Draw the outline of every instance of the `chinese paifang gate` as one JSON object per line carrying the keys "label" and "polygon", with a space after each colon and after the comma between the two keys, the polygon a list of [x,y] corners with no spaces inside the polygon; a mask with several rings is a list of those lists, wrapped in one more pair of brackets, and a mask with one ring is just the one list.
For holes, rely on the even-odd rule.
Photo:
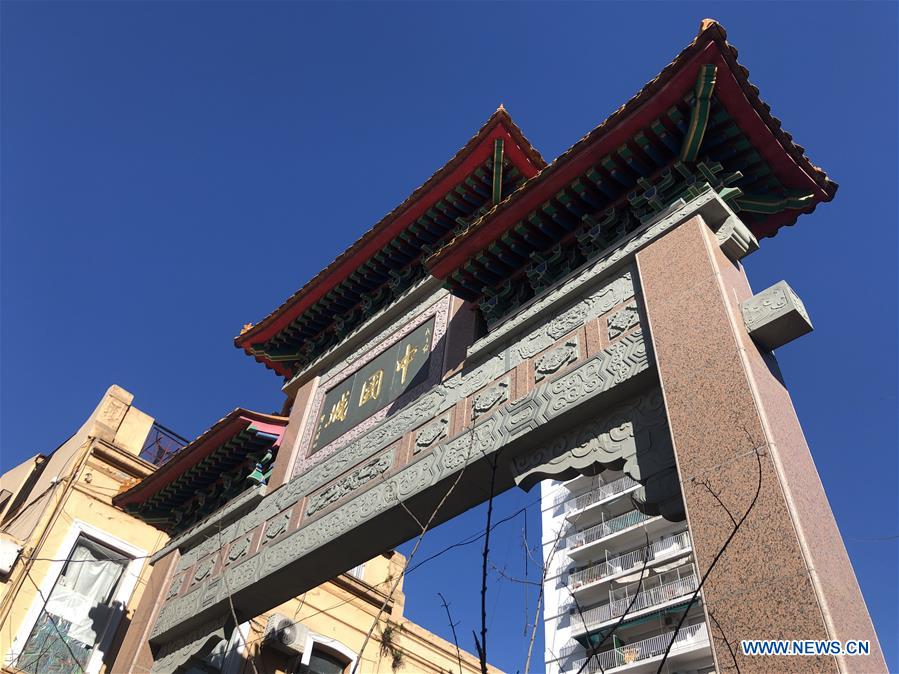
{"label": "chinese paifang gate", "polygon": [[[280,417],[237,409],[183,449],[168,465],[117,497],[117,504],[173,534],[172,542],[155,556],[154,574],[166,591],[141,605],[114,671],[172,671],[252,617],[420,533],[412,516],[426,522],[447,493],[435,524],[488,499],[492,465],[496,465],[495,491],[544,483],[544,543],[554,588],[547,596],[547,671],[653,671],[666,649],[671,671],[723,671],[734,663],[717,629],[731,638],[870,639],[874,646],[868,658],[806,657],[802,671],[886,671],[870,618],[772,351],[812,329],[804,305],[785,281],[754,294],[740,260],[836,194],[837,185],[810,161],[764,103],[720,25],[707,19],[694,40],[631,99],[548,166],[501,106],[448,163],[267,317],[245,327],[234,343],[281,378],[288,401]],[[702,482],[710,480],[736,517],[749,512],[694,602],[689,601],[735,525]],[[783,660],[740,657],[740,672],[783,671]]]}

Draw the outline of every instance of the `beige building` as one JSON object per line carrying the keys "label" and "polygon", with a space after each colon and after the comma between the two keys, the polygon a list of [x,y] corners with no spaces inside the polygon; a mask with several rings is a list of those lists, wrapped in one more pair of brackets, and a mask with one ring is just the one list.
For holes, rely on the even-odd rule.
{"label": "beige building", "polygon": [[[389,593],[389,589],[407,562],[400,553],[389,553],[373,559],[324,584],[240,626],[244,639],[235,639],[231,646],[243,656],[231,672],[243,674],[260,674],[291,674],[295,672],[314,672],[318,674],[340,674],[351,671],[358,664],[357,672],[395,674],[462,672],[480,672],[479,663],[475,657],[403,617],[404,596],[400,589],[393,594],[366,647],[362,648],[366,635]],[[303,640],[304,654],[294,653],[273,643],[270,632],[286,619],[289,627]]]}
{"label": "beige building", "polygon": [[[4,672],[27,672],[37,674],[84,672],[91,674],[113,671],[109,667],[150,574],[149,556],[167,541],[167,534],[128,515],[112,505],[111,498],[126,484],[151,474],[155,466],[139,456],[158,431],[153,419],[132,405],[133,396],[118,386],[111,386],[83,426],[53,452],[32,457],[0,477],[0,656]],[[150,442],[157,450],[163,445]]]}
{"label": "beige building", "polygon": [[[0,654],[3,674],[104,673],[144,672],[140,664],[114,665],[119,654],[132,652],[122,644],[139,602],[161,603],[161,589],[148,582],[154,561],[164,556],[170,529],[180,529],[159,519],[150,524],[112,504],[114,495],[148,484],[170,484],[174,476],[183,477],[183,460],[210,449],[207,433],[179,453],[183,441],[132,405],[133,395],[113,385],[81,428],[53,452],[34,456],[0,476]],[[229,643],[213,640],[205,656],[173,665],[169,672],[272,674],[299,672],[346,673],[358,664],[359,673],[475,672],[480,670],[475,657],[404,618],[402,582],[390,597],[364,650],[363,641],[406,563],[402,555],[392,552],[379,556],[298,597],[240,624]],[[189,478],[224,455],[219,445],[194,466]],[[227,433],[238,416],[231,414],[213,428],[226,431],[215,439],[235,440]],[[273,431],[279,418],[255,414],[260,430]],[[256,465],[252,452],[229,467],[239,475],[245,463]],[[233,488],[251,485],[243,474]],[[218,479],[229,472],[219,464]],[[148,479],[160,467],[156,481]]]}

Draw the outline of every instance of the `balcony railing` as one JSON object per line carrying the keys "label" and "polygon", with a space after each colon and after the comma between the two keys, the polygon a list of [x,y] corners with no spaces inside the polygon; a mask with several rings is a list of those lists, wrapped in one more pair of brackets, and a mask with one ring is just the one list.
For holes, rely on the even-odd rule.
{"label": "balcony railing", "polygon": [[630,596],[591,608],[572,617],[576,625],[589,628],[620,616],[626,611],[633,613],[646,608],[662,604],[695,591],[698,583],[696,576],[692,574],[681,579],[639,592],[636,597]]}
{"label": "balcony railing", "polygon": [[569,514],[576,511],[582,510],[596,503],[626,491],[640,484],[627,475],[613,481],[599,486],[569,501],[565,510]]}
{"label": "balcony railing", "polygon": [[567,544],[569,551],[578,548],[649,519],[651,517],[635,509],[626,513],[570,535],[567,539]]}
{"label": "balcony railing", "polygon": [[669,644],[673,641],[671,652],[673,654],[693,646],[698,646],[708,642],[708,634],[705,623],[699,623],[679,630],[675,637],[673,631],[658,635],[636,642],[598,653],[589,658],[589,663],[584,667],[585,657],[572,663],[569,671],[585,674],[595,674],[663,655]]}
{"label": "balcony railing", "polygon": [[648,547],[644,546],[636,550],[613,557],[571,574],[569,578],[569,589],[574,590],[605,578],[642,565],[646,559],[647,563],[657,558],[673,553],[689,549],[690,543],[688,532],[684,531],[654,543]]}
{"label": "balcony railing", "polygon": [[158,467],[165,463],[190,441],[160,424],[154,422],[140,453],[140,458]]}

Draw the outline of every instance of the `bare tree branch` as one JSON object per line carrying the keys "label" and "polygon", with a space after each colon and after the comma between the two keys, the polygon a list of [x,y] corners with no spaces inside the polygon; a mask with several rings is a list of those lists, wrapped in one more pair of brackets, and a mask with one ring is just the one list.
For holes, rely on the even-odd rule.
{"label": "bare tree branch", "polygon": [[448,603],[442,593],[437,593],[441,600],[446,612],[449,624],[451,629],[459,666],[459,674],[462,674],[462,660],[456,632],[457,623],[454,623],[451,616]]}
{"label": "bare tree branch", "polygon": [[[560,526],[547,559],[542,565],[542,572],[534,621],[532,626],[527,655],[524,670],[524,674],[528,674],[535,640],[538,626],[540,613],[544,596],[544,589],[547,576],[552,565],[556,550],[564,528]],[[529,558],[533,561],[530,549],[526,544],[526,551]]]}
{"label": "bare tree branch", "polygon": [[729,509],[724,503],[720,497],[720,490],[717,492],[713,489],[708,479],[704,479],[702,480],[697,480],[696,483],[704,487],[717,502],[720,507],[725,511],[734,526],[737,526],[737,521]]}
{"label": "bare tree branch", "polygon": [[481,634],[480,641],[475,639],[480,661],[481,674],[488,674],[487,667],[487,614],[486,607],[489,546],[495,487],[496,470],[502,451],[502,447],[489,459],[491,469],[490,490],[487,505],[487,511],[485,528],[484,545],[482,556],[481,612]]}
{"label": "bare tree branch", "polygon": [[[227,597],[232,620],[234,621],[234,628],[237,632],[242,643],[247,657],[253,670],[254,674],[258,674],[254,655],[250,653],[248,641],[240,628],[240,623],[237,617],[232,594],[228,582],[227,574],[223,571],[221,575]],[[221,519],[219,519],[218,524],[218,533],[217,533],[219,549],[223,548],[222,538]]]}
{"label": "bare tree branch", "polygon": [[[469,463],[474,446],[476,435],[475,429],[471,427],[471,438],[467,457],[456,477],[424,525],[408,557],[405,568],[399,572],[374,619],[358,652],[359,656],[356,660],[350,674],[356,674],[362,659],[364,650],[380,620],[381,616],[391,600],[420,546],[426,534],[444,505],[461,480]],[[397,501],[409,512],[398,496]],[[419,520],[413,514],[413,519]]]}

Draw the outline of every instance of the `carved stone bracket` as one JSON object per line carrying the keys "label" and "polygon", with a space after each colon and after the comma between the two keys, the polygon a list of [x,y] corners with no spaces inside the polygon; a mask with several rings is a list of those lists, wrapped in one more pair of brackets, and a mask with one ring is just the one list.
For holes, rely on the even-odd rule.
{"label": "carved stone bracket", "polygon": [[664,514],[668,519],[679,520],[684,517],[674,455],[669,433],[661,391],[654,389],[604,412],[599,418],[582,424],[544,445],[515,457],[513,467],[516,484],[527,491],[543,479],[569,480],[579,475],[595,475],[606,469],[621,470],[643,485],[634,498],[640,509],[650,514]]}
{"label": "carved stone bracket", "polygon": [[813,330],[810,319],[803,303],[789,285],[783,280],[742,302],[741,309],[746,328],[752,338],[765,349],[773,350]]}
{"label": "carved stone bracket", "polygon": [[[733,261],[737,261],[757,250],[759,246],[757,239],[743,222],[734,214],[730,214],[715,232],[716,239],[723,252]],[[721,204],[726,208],[726,204]]]}
{"label": "carved stone bracket", "polygon": [[227,642],[227,636],[225,632],[226,616],[221,615],[198,626],[188,633],[161,646],[157,653],[151,671],[155,674],[165,674],[181,670],[192,662],[200,663],[211,654],[214,648],[223,642]]}

